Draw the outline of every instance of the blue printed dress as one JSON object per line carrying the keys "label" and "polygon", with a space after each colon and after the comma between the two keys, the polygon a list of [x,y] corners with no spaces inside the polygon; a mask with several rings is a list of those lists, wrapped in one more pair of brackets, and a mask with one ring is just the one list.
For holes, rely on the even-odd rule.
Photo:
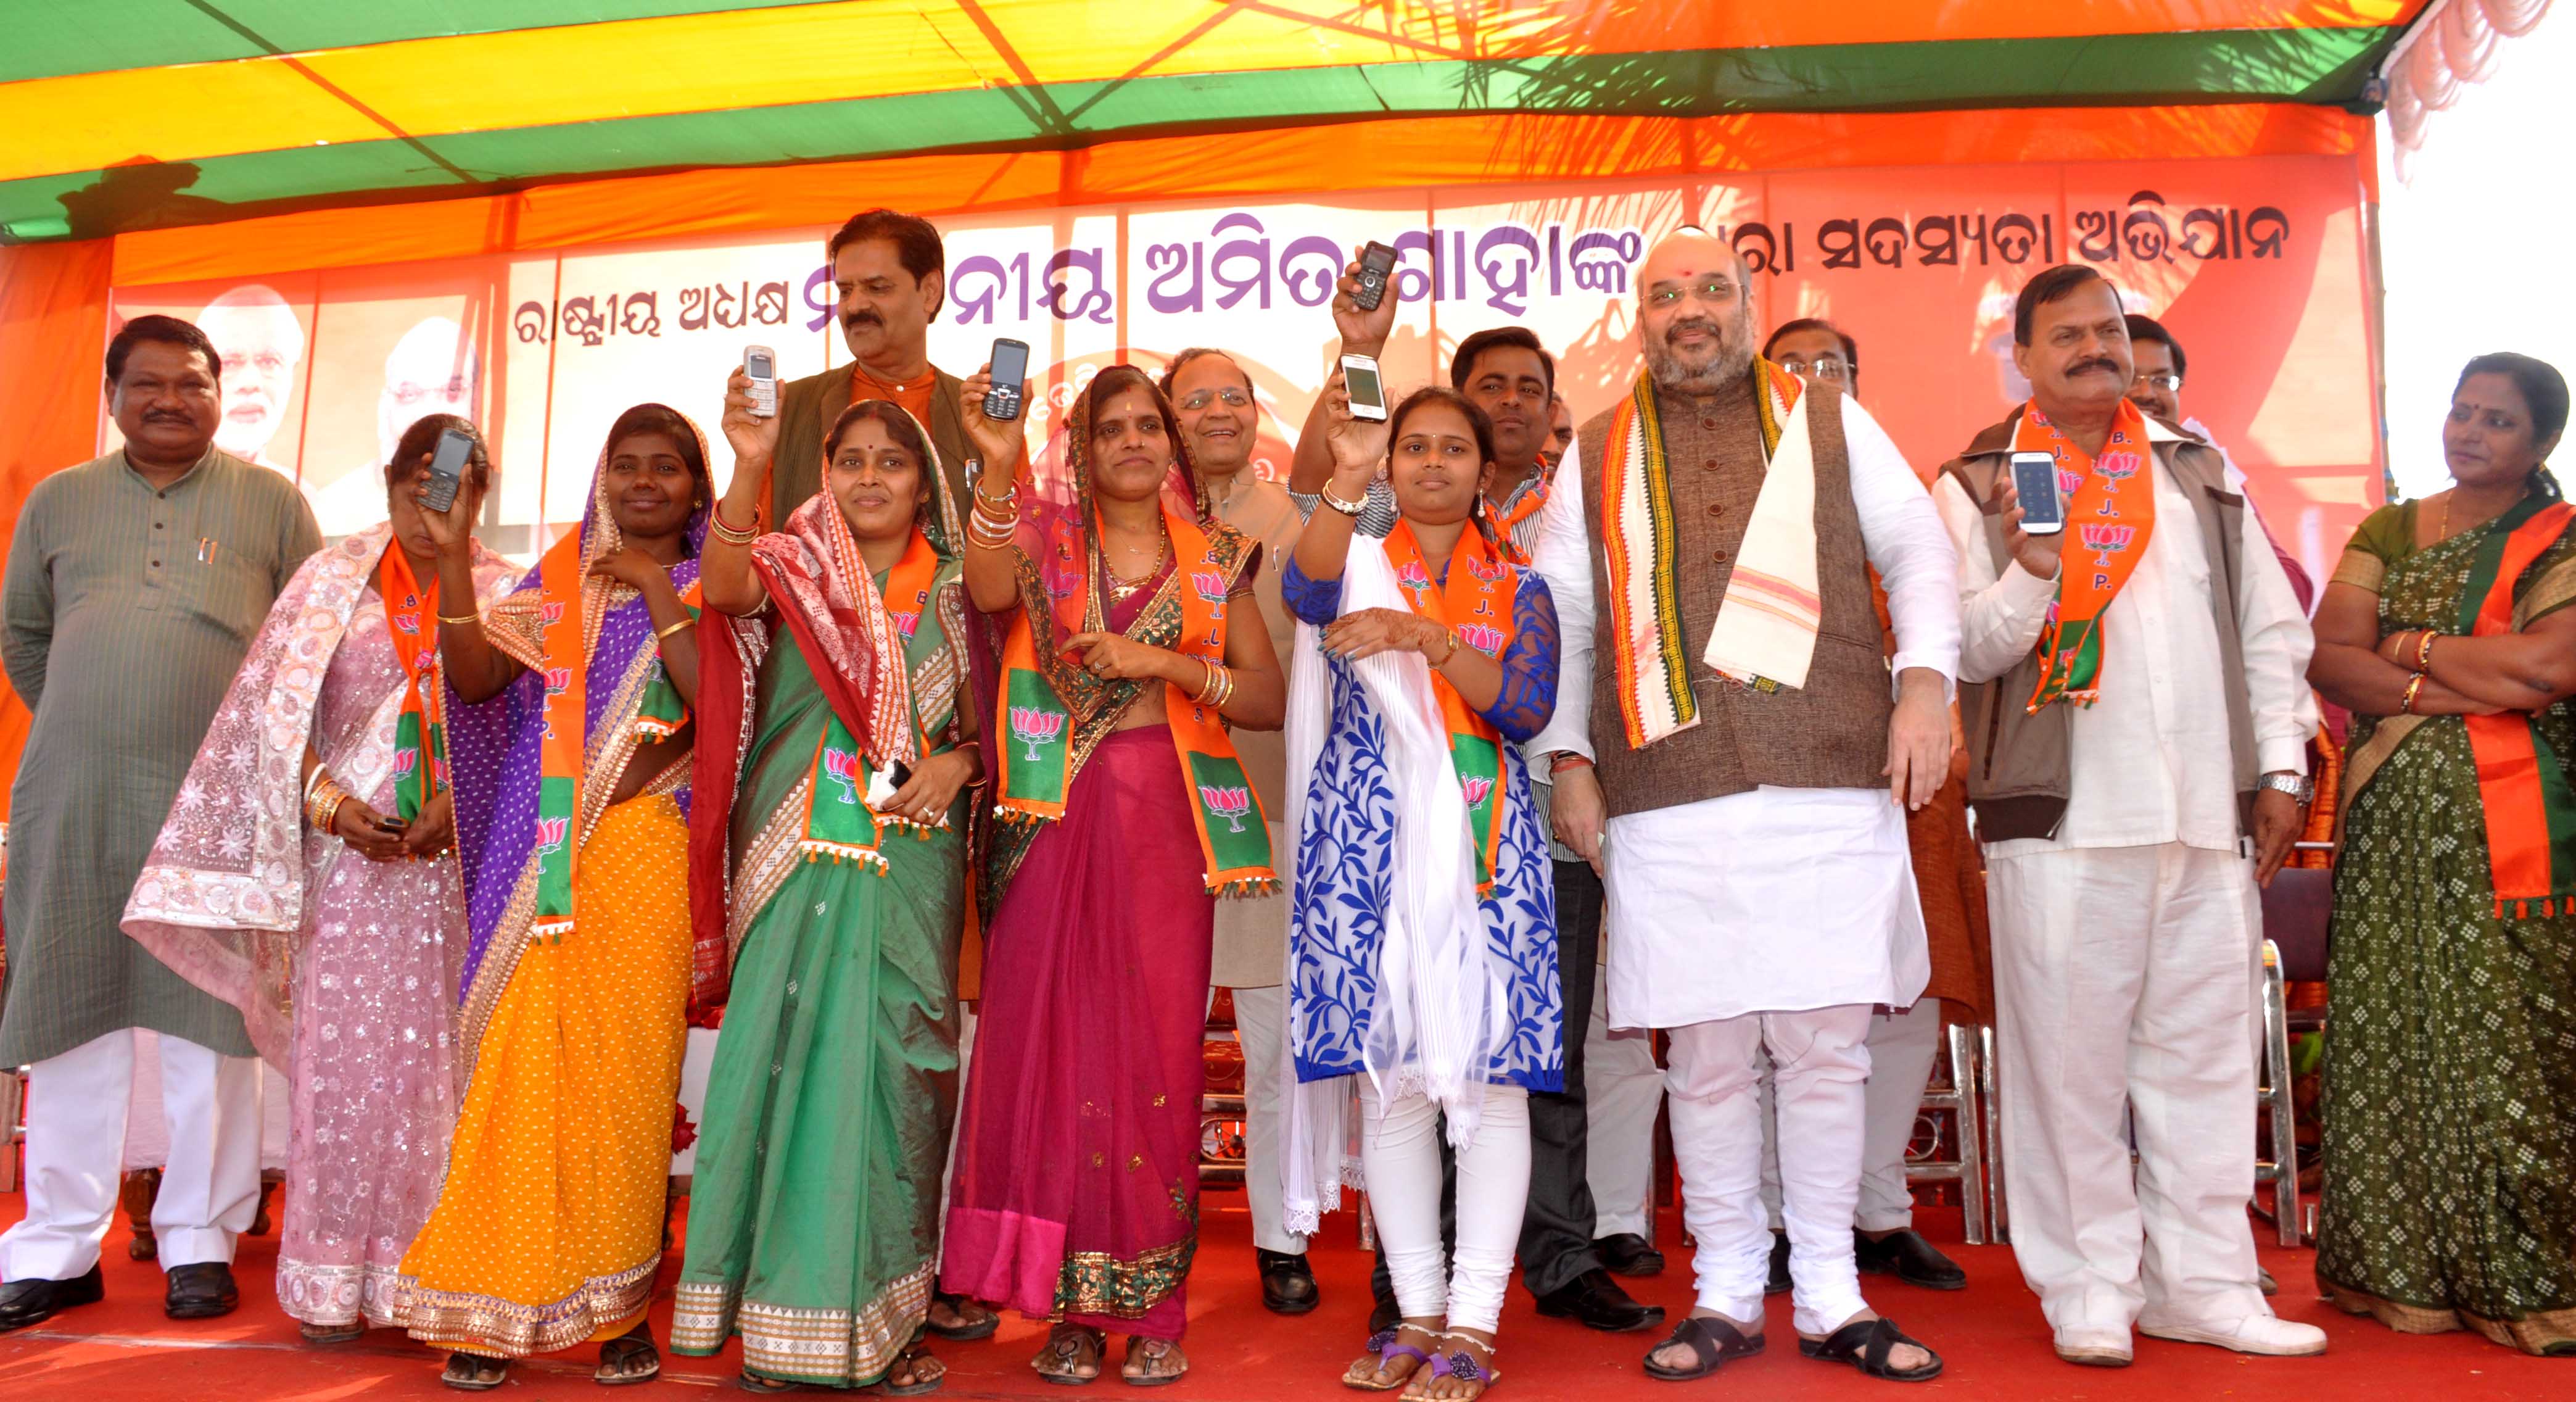
{"label": "blue printed dress", "polygon": [[[1327,657],[1332,682],[1329,732],[1308,783],[1304,824],[1297,837],[1295,899],[1290,925],[1289,1040],[1299,1082],[1360,1074],[1376,989],[1386,907],[1396,874],[1391,857],[1397,796],[1390,785],[1384,720],[1347,662]],[[1482,713],[1507,743],[1500,746],[1507,807],[1499,837],[1492,893],[1482,901],[1492,969],[1504,977],[1511,1034],[1490,1060],[1489,1082],[1543,1092],[1562,1091],[1563,1023],[1551,862],[1519,745],[1541,730],[1554,710],[1559,656],[1559,625],[1548,586],[1536,573],[1522,570],[1514,588],[1514,636],[1499,660],[1505,676],[1496,704]],[[1341,581],[1309,579],[1291,557],[1283,576],[1283,601],[1297,618],[1320,627],[1340,615]]]}

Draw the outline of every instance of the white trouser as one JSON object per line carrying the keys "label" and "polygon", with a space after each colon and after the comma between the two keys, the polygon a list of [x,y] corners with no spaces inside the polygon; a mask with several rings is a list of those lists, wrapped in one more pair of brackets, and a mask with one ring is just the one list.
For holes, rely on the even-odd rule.
{"label": "white trouser", "polygon": [[1379,1243],[1403,1316],[1446,1319],[1449,1327],[1493,1332],[1497,1327],[1527,1201],[1531,1162],[1527,1094],[1517,1087],[1487,1085],[1474,1141],[1455,1155],[1455,1251],[1444,1281],[1441,1233],[1442,1165],[1439,1144],[1442,1119],[1436,1106],[1416,1092],[1381,1107],[1375,1086],[1365,1074],[1358,1078],[1363,1117],[1362,1162]]}
{"label": "white trouser", "polygon": [[1236,1030],[1245,1068],[1245,1181],[1256,1247],[1285,1254],[1303,1254],[1307,1248],[1306,1238],[1289,1233],[1284,1226],[1284,1198],[1279,1159],[1284,1131],[1280,1101],[1286,1000],[1284,985],[1233,989]]}
{"label": "white trouser", "polygon": [[[68,1280],[94,1267],[117,1201],[135,1061],[135,1032],[124,1028],[32,1066],[27,1101],[25,1218],[0,1237],[0,1278]],[[262,1076],[258,1058],[228,1057],[166,1033],[158,1037],[162,1101],[170,1148],[151,1218],[162,1268],[232,1260],[235,1236],[248,1229],[256,1213],[260,1183]]]}
{"label": "white trouser", "polygon": [[1855,1003],[1797,1012],[1751,1014],[1672,1029],[1667,1080],[1675,1152],[1682,1176],[1685,1221],[1696,1239],[1697,1305],[1741,1322],[1760,1319],[1771,1240],[1760,1204],[1761,1108],[1756,1086],[1766,1049],[1775,1072],[1787,1228],[1791,1241],[1796,1329],[1808,1334],[1828,1333],[1867,1307],[1859,1290],[1851,1225],[1857,1194],[1870,1055],[1865,1044],[1872,1008]]}
{"label": "white trouser", "polygon": [[952,1117],[952,1128],[943,1165],[938,1221],[942,1232],[948,1219],[958,1140],[963,1128],[962,1102],[970,1060],[980,1022],[975,1003],[961,1002],[961,1019],[958,1049],[959,1065],[956,1084],[959,1103]]}
{"label": "white trouser", "polygon": [[[2053,1328],[2127,1328],[2146,1304],[2181,1320],[2224,1321],[2266,1313],[2246,1205],[2254,1185],[2255,1121],[2249,967],[2259,961],[2259,898],[2249,861],[2235,853],[2169,845],[2050,852],[1992,860],[1987,865],[1998,1006],[1998,1091],[2015,1253]],[[2133,1125],[2137,1158],[2133,1176],[2123,1110]]]}
{"label": "white trouser", "polygon": [[1587,1180],[1596,1208],[1595,1238],[1624,1234],[1652,1238],[1653,1125],[1664,1096],[1664,1073],[1654,1060],[1650,1032],[1639,1028],[1613,1033],[1608,1024],[1607,968],[1596,969],[1594,994],[1586,1038],[1584,1076],[1587,1111]]}
{"label": "white trouser", "polygon": [[[1914,1202],[1906,1178],[1906,1154],[1920,1116],[1922,1099],[1941,1041],[1940,1000],[1925,997],[1906,1010],[1873,1012],[1865,1042],[1872,1067],[1865,1090],[1864,1139],[1855,1228],[1872,1233],[1911,1228]],[[1783,1229],[1772,1072],[1766,1064],[1761,1079],[1763,1146],[1763,1199],[1771,1230]]]}

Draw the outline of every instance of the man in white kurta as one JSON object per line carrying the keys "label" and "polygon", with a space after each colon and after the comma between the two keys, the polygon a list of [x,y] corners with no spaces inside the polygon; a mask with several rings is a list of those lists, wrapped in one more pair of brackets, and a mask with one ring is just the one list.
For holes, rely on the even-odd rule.
{"label": "man in white kurta", "polygon": [[[1883,1373],[1928,1378],[1940,1360],[1872,1315],[1858,1288],[1851,1229],[1860,1167],[1871,1008],[1913,1003],[1929,973],[1899,794],[1923,802],[1948,768],[1948,693],[1959,643],[1954,552],[1926,493],[1887,435],[1847,395],[1797,384],[1753,358],[1749,278],[1726,242],[1688,229],[1656,246],[1639,272],[1640,334],[1649,374],[1626,403],[1578,431],[1577,473],[1560,473],[1535,564],[1559,599],[1563,657],[1556,717],[1528,749],[1552,757],[1558,835],[1601,868],[1607,892],[1608,1018],[1613,1027],[1670,1029],[1670,1111],[1697,1256],[1697,1307],[1646,1364],[1659,1377],[1698,1376],[1758,1345],[1770,1235],[1761,1201],[1756,1065],[1766,1049],[1774,1063],[1799,1333],[1837,1355],[1867,1350]],[[1882,575],[1898,642],[1893,689],[1870,599],[1867,566]],[[1749,612],[1791,618],[1804,598],[1803,625],[1743,624]]]}
{"label": "man in white kurta", "polygon": [[[2254,1175],[2253,1014],[2247,995],[2261,944],[2257,882],[2279,866],[2302,822],[2304,748],[2318,717],[2304,674],[2313,639],[2280,565],[2227,487],[2218,453],[2124,403],[2133,371],[2118,297],[2096,272],[2071,265],[2038,275],[2021,293],[2015,342],[2034,397],[1947,466],[1934,494],[1962,558],[1962,680],[1972,757],[1969,793],[1987,855],[1999,1022],[2002,1147],[2016,1254],[2066,1361],[2104,1367],[2129,1362],[2132,1330],[2267,1355],[2323,1352],[2320,1329],[2275,1318],[2261,1295],[2247,1208]],[[2099,547],[2083,528],[2129,505],[2106,494],[2089,506],[2073,492],[2116,454],[2152,481],[2154,508],[2136,564],[2101,611],[2097,700],[2040,699],[2038,652],[2064,577],[2093,576],[2124,547]],[[2024,533],[2007,459],[2017,451],[2055,451],[2068,522],[2057,537]]]}

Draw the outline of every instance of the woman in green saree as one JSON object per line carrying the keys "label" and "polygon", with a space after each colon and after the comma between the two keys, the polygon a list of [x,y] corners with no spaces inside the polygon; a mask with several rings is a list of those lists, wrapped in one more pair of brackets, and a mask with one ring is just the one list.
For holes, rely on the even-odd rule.
{"label": "woman in green saree", "polygon": [[2311,681],[2354,715],[2328,974],[2334,1004],[2324,1072],[2324,1189],[2317,1278],[2330,1301],[2409,1333],[2468,1328],[2533,1354],[2576,1355],[2576,904],[2576,807],[2564,765],[2576,738],[2576,519],[2544,465],[2568,420],[2569,390],[2556,370],[2532,358],[2501,353],[2471,360],[2458,383],[2443,436],[2452,489],[2374,513],[2357,531],[2319,606]]}
{"label": "woman in green saree", "polygon": [[710,1078],[672,1336],[673,1352],[711,1356],[738,1332],[747,1390],[868,1386],[899,1396],[936,1390],[945,1369],[917,1346],[933,1288],[940,1192],[958,1072],[957,962],[965,912],[966,792],[980,772],[971,707],[958,706],[966,637],[954,508],[926,431],[891,401],[865,400],[844,411],[826,438],[823,488],[767,535],[752,531],[778,422],[749,415],[749,381],[736,376],[723,423],[738,463],[705,551],[708,615],[730,615],[704,651],[693,860],[701,959],[732,961],[731,994]]}

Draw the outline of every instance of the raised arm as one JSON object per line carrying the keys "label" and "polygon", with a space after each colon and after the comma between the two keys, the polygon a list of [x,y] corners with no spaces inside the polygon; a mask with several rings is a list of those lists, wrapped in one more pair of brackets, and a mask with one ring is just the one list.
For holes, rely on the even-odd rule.
{"label": "raised arm", "polygon": [[1332,499],[1360,503],[1385,456],[1389,436],[1386,422],[1355,419],[1350,413],[1341,375],[1337,370],[1316,400],[1322,419],[1320,429],[1307,437],[1324,448],[1332,464],[1330,480],[1323,485],[1328,499],[1300,532],[1293,559],[1304,579],[1317,583],[1340,579],[1358,515],[1330,505]]}
{"label": "raised arm", "polygon": [[472,495],[460,492],[447,512],[433,511],[424,501],[430,477],[423,472],[414,483],[414,497],[437,552],[439,653],[442,670],[462,701],[473,705],[502,692],[524,669],[491,643],[482,624],[472,566],[472,513],[477,504]]}
{"label": "raised arm", "polygon": [[752,567],[749,534],[761,529],[760,510],[768,492],[779,433],[779,418],[752,415],[751,381],[739,366],[728,381],[720,426],[736,457],[726,491],[716,505],[701,553],[701,591],[706,608],[729,615],[748,616],[759,613],[767,602],[766,591]]}
{"label": "raised arm", "polygon": [[[1017,548],[1004,529],[999,536],[988,535],[983,519],[1015,521],[1024,506],[1019,470],[1026,456],[1024,419],[998,423],[984,417],[982,403],[992,384],[989,362],[964,382],[958,409],[966,434],[982,456],[982,470],[972,489],[962,571],[969,599],[983,614],[1003,614],[1019,604],[1016,564]],[[1022,404],[1030,402],[1023,386]]]}
{"label": "raised arm", "polygon": [[[1356,306],[1359,264],[1355,258],[1345,269],[1330,308],[1340,341],[1331,361],[1331,374],[1337,383],[1341,355],[1354,354],[1379,357],[1391,332],[1399,302],[1393,276],[1377,309],[1363,312]],[[1325,440],[1332,412],[1325,395],[1318,394],[1300,431],[1292,460],[1289,491],[1312,495],[1336,474],[1336,461]],[[1364,494],[1363,490],[1340,493],[1355,501]]]}

